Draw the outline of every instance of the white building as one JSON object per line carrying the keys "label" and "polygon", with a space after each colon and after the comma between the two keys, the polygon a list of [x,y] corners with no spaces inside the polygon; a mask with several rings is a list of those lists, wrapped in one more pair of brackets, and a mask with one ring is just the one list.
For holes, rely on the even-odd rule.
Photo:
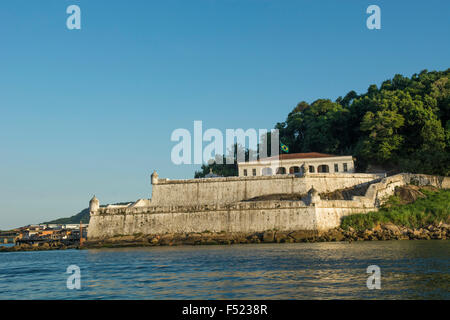
{"label": "white building", "polygon": [[238,165],[239,176],[267,176],[281,174],[302,174],[306,172],[315,173],[354,173],[354,160],[352,156],[339,156],[312,152],[310,153],[281,154],[277,157],[270,157],[248,162],[239,162]]}

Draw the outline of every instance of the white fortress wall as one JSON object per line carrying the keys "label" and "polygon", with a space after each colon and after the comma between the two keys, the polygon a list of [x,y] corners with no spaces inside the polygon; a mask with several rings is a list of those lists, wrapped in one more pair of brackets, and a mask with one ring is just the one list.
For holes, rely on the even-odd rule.
{"label": "white fortress wall", "polygon": [[118,235],[149,234],[183,233],[220,232],[262,232],[270,230],[287,231],[293,230],[312,231],[323,231],[339,226],[342,217],[349,214],[360,213],[376,210],[374,206],[365,205],[358,201],[347,201],[339,200],[323,201],[307,206],[303,201],[271,201],[241,202],[228,207],[224,206],[205,206],[185,208],[181,207],[175,207],[171,210],[167,207],[150,210],[140,210],[134,213],[121,210],[114,212],[92,215],[88,233],[90,239],[105,238]]}
{"label": "white fortress wall", "polygon": [[[351,200],[323,200],[318,197],[318,192],[331,191],[367,182],[373,175],[350,176],[348,180],[336,177],[328,181],[329,174],[323,177],[319,174],[303,178],[283,177],[263,177],[264,179],[251,178],[240,181],[229,178],[231,183],[220,182],[228,186],[218,186],[217,181],[210,183],[195,183],[190,180],[187,190],[198,192],[197,196],[185,191],[186,184],[178,182],[158,184],[157,192],[168,191],[169,200],[158,205],[153,202],[137,201],[138,205],[98,207],[98,200],[91,200],[91,217],[88,238],[93,239],[100,239],[118,235],[148,234],[217,232],[260,232],[272,230],[287,231],[325,231],[339,226],[343,216],[374,211],[388,196],[393,194],[395,187],[411,183],[421,186],[430,185],[440,188],[450,188],[450,178],[415,174],[400,174],[378,180],[369,186],[365,196],[356,196]],[[304,201],[255,201],[243,202],[237,201],[231,204],[217,203],[201,203],[196,200],[206,196],[202,193],[217,187],[224,197],[230,189],[233,196],[226,198],[229,200],[247,195],[257,196],[267,192],[267,194],[297,192],[306,193],[312,184],[317,191],[314,197],[310,193]],[[194,197],[195,201],[188,201],[189,194]],[[215,196],[209,199],[213,202],[219,199]],[[170,201],[170,196],[175,198],[180,201]],[[177,187],[164,189],[165,185]],[[305,181],[304,186],[296,182]],[[189,205],[183,203],[194,202]]]}
{"label": "white fortress wall", "polygon": [[260,196],[275,194],[306,194],[312,185],[319,192],[329,192],[362,184],[372,182],[380,178],[380,175],[372,174],[342,173],[308,173],[301,177],[293,175],[260,176],[252,177],[235,177],[181,180],[158,179],[156,184],[154,183],[152,187],[152,198],[151,203],[154,205],[184,205],[209,204],[232,203]]}
{"label": "white fortress wall", "polygon": [[322,200],[316,204],[316,213],[317,231],[325,231],[334,228],[339,227],[341,223],[342,218],[349,215],[356,214],[366,213],[371,211],[375,211],[378,209],[374,206],[374,202],[369,200],[364,197],[353,197],[356,199],[351,201],[345,200]]}
{"label": "white fortress wall", "polygon": [[161,209],[158,213],[143,212],[133,213],[126,213],[122,210],[115,213],[97,214],[90,217],[89,239],[105,238],[117,235],[131,235],[139,233],[146,234],[185,233],[198,233],[207,231],[214,232],[256,232],[270,230],[316,230],[315,208],[300,201],[287,201],[283,202],[263,201],[248,203],[239,203],[229,207],[219,206],[212,208],[205,207],[189,208],[196,211],[179,211],[173,208],[175,211]]}
{"label": "white fortress wall", "polygon": [[431,175],[419,174],[402,173],[396,175],[384,178],[379,182],[370,185],[365,195],[365,198],[375,201],[375,205],[377,206],[381,205],[385,201],[394,193],[396,187],[403,186],[407,184],[413,184],[419,186],[433,186],[440,189],[446,189],[450,188],[450,177],[434,176]]}

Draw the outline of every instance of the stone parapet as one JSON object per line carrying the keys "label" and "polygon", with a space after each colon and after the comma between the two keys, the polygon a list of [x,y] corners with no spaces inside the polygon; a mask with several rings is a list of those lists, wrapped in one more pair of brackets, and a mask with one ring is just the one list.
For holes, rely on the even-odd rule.
{"label": "stone parapet", "polygon": [[325,192],[331,192],[340,189],[348,188],[367,183],[374,183],[382,178],[379,174],[331,173],[308,173],[302,176],[292,175],[262,176],[248,177],[230,177],[199,179],[179,180],[158,179],[158,184],[152,186],[152,204],[157,205],[183,205],[233,203],[258,197],[273,194],[306,194],[312,186],[320,193]]}
{"label": "stone parapet", "polygon": [[[176,201],[171,201],[167,196],[159,201],[142,199],[131,205],[101,207],[92,212],[88,235],[90,239],[102,239],[119,235],[206,232],[261,232],[275,230],[325,231],[339,226],[343,216],[374,211],[394,192],[396,187],[411,184],[422,186],[430,185],[439,188],[448,188],[450,184],[449,178],[426,175],[405,173],[381,178],[377,175],[309,174],[302,178],[290,177],[252,177],[244,179],[240,178],[216,178],[209,185],[218,184],[219,189],[209,188],[202,190],[197,186],[191,190],[188,184],[160,184],[161,178],[156,186],[160,187],[166,185],[169,189],[161,189],[157,192],[168,191],[170,196],[177,197]],[[350,200],[322,200],[316,193],[361,185],[370,183],[365,196],[355,196]],[[304,201],[284,200],[250,201],[242,201],[255,195],[297,193],[305,195]],[[178,201],[182,197],[193,197],[192,201]],[[199,199],[207,199],[207,192],[212,193],[209,201],[199,201]],[[170,190],[174,185],[181,186],[181,189]],[[227,201],[217,201],[222,195]],[[232,179],[227,183],[223,183],[224,179]],[[250,184],[255,180],[257,184]],[[165,196],[159,192],[158,196]]]}

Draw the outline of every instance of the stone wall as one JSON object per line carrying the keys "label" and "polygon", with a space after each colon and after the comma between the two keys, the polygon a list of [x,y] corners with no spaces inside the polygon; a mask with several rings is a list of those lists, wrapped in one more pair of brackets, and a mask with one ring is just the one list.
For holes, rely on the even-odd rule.
{"label": "stone wall", "polygon": [[397,186],[403,186],[407,184],[413,184],[419,186],[433,186],[437,188],[444,189],[450,188],[450,177],[435,176],[422,174],[403,173],[392,176],[384,178],[379,182],[370,185],[364,197],[369,200],[374,202],[377,207],[387,200],[394,192]]}
{"label": "stone wall", "polygon": [[[232,178],[217,190],[228,201],[238,199],[244,195],[248,198],[266,194],[299,192],[305,194],[313,184],[315,191],[310,193],[301,201],[252,201],[228,203],[220,203],[217,193],[210,198],[205,193],[209,189],[211,193],[217,185],[218,181],[196,182],[183,183],[169,180],[156,184],[159,195],[163,199],[167,198],[167,202],[160,200],[162,204],[156,204],[153,198],[151,202],[141,201],[125,206],[101,207],[91,212],[88,239],[102,239],[119,235],[180,233],[223,232],[260,232],[273,230],[284,231],[325,231],[339,226],[343,216],[374,211],[394,192],[395,187],[412,183],[420,186],[431,185],[440,188],[450,188],[450,178],[412,174],[402,174],[375,180],[373,175],[355,175],[351,178],[335,177],[328,179],[329,175],[312,174],[303,178],[289,177],[266,177],[248,178],[241,182],[239,178]],[[331,191],[364,183],[371,178],[373,182],[368,188],[365,196],[354,196],[352,200],[321,200],[317,192]],[[204,203],[189,200],[189,195],[195,199],[208,198]],[[165,189],[169,194],[162,194]],[[173,189],[164,186],[175,186]],[[232,196],[226,193],[228,189]],[[198,195],[192,194],[197,191]]]}
{"label": "stone wall", "polygon": [[362,184],[376,181],[380,179],[380,175],[372,174],[362,174],[328,173],[324,174],[316,173],[308,173],[304,176],[288,175],[245,177],[234,177],[201,179],[179,180],[158,179],[152,186],[152,205],[184,205],[207,204],[228,204],[270,194],[306,194],[312,186],[319,192],[329,192],[340,189],[347,188]]}
{"label": "stone wall", "polygon": [[89,239],[97,239],[106,238],[118,235],[149,234],[184,233],[219,232],[261,232],[269,230],[287,231],[292,230],[306,230],[310,231],[325,230],[338,226],[343,215],[376,209],[372,207],[362,208],[359,201],[328,201],[324,204],[307,205],[304,201],[260,201],[256,202],[241,202],[229,206],[221,205],[210,206],[164,207],[138,208],[130,211],[125,208],[110,210],[106,213],[95,214],[91,218],[89,229]]}

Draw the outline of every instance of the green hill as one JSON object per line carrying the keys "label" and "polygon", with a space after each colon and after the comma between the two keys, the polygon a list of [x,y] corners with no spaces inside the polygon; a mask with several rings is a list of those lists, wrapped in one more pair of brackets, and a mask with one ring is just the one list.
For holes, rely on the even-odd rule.
{"label": "green hill", "polygon": [[[61,218],[54,220],[46,222],[43,222],[43,224],[76,224],[80,223],[80,221],[84,224],[88,224],[90,220],[90,217],[89,208],[85,208],[80,212],[75,215],[72,216],[67,218]],[[114,203],[113,205],[125,205],[130,203],[132,202],[122,202],[118,203]],[[105,204],[107,205],[103,205],[100,207],[105,207],[109,205],[110,204]]]}
{"label": "green hill", "polygon": [[62,218],[42,223],[45,224],[76,224],[80,223],[80,221],[85,224],[89,223],[90,217],[89,208],[86,208],[77,214],[67,218]]}

